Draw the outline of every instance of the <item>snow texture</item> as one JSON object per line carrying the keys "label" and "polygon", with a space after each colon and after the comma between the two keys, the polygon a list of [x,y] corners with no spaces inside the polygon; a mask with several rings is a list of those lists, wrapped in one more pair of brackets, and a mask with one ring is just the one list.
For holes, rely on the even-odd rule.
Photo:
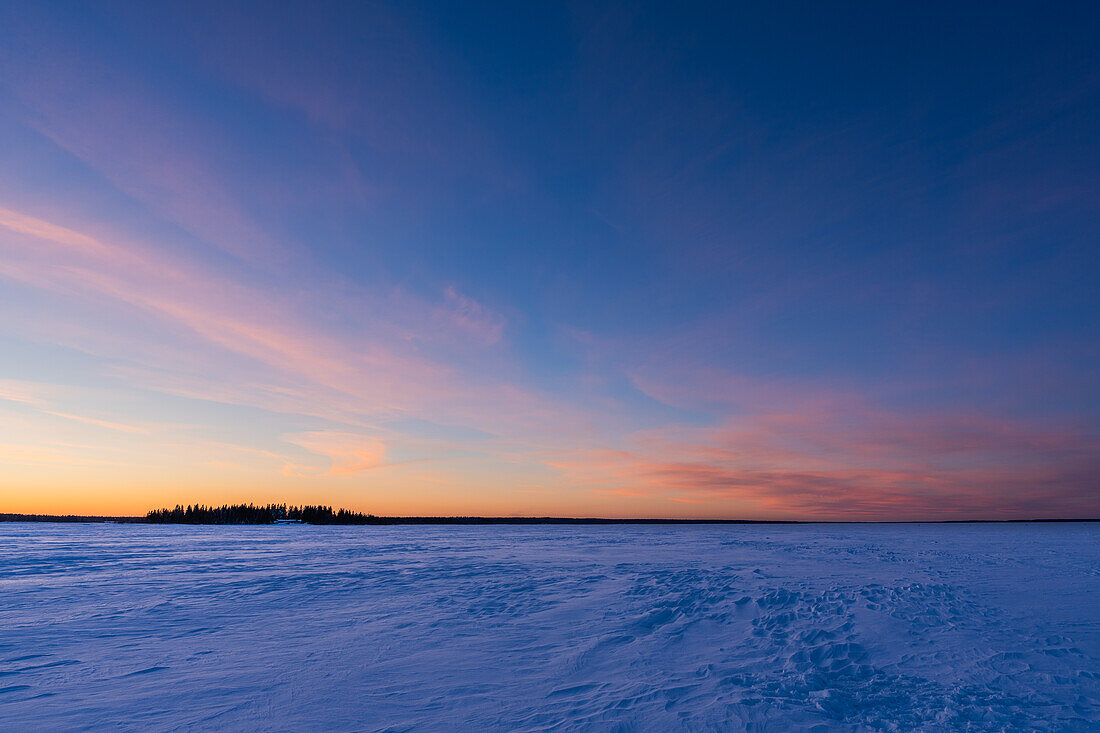
{"label": "snow texture", "polygon": [[123,525],[0,524],[0,730],[752,730],[1099,730],[1100,717],[1100,525],[1007,525],[196,527]]}

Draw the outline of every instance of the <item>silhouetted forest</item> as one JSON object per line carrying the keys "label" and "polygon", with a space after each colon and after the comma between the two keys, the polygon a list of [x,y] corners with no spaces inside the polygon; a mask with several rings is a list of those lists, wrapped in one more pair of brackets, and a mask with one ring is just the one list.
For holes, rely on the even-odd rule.
{"label": "silhouetted forest", "polygon": [[335,512],[331,506],[289,506],[285,504],[271,504],[262,506],[237,504],[214,507],[199,505],[177,506],[173,509],[151,510],[146,516],[146,521],[152,523],[179,524],[271,524],[280,520],[293,520],[308,524],[329,525],[359,525],[373,523],[374,516],[342,509]]}

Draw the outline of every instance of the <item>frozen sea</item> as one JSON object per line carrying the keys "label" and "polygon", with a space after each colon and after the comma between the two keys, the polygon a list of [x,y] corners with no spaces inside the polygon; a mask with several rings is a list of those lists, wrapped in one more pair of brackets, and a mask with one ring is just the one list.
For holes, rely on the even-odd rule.
{"label": "frozen sea", "polygon": [[292,731],[517,730],[672,731],[681,730],[1100,730],[1100,525],[998,525],[206,527],[0,523],[0,730],[265,730]]}

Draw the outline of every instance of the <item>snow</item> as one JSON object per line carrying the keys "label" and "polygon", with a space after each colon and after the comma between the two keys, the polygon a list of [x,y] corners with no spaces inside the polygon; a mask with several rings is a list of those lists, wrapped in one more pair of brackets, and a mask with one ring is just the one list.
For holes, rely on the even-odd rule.
{"label": "snow", "polygon": [[0,523],[0,730],[602,730],[1098,730],[1100,719],[1100,525],[978,525],[205,527]]}

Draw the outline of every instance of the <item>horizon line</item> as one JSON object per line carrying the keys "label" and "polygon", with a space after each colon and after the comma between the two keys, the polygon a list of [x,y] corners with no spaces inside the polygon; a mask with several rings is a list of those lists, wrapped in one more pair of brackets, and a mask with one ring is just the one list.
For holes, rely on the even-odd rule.
{"label": "horizon line", "polygon": [[[904,520],[860,519],[772,519],[637,517],[614,518],[610,517],[502,516],[454,515],[400,515],[396,516],[368,515],[374,521],[368,524],[346,526],[372,526],[406,524],[437,525],[516,524],[601,524],[772,524],[913,524],[1074,523],[1100,523],[1100,517],[1078,518],[1021,518],[999,519],[980,518],[966,519],[918,519]],[[143,515],[127,515],[33,514],[0,512],[0,522],[81,523],[105,523],[112,522],[142,524],[149,523]]]}

